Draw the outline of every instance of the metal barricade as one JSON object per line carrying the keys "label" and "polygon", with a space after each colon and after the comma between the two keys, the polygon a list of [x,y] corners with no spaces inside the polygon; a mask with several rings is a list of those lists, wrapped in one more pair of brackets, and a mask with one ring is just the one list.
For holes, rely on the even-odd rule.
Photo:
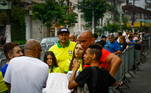
{"label": "metal barricade", "polygon": [[6,58],[3,52],[0,52],[0,68],[7,62],[6,59]]}
{"label": "metal barricade", "polygon": [[135,60],[134,53],[135,55],[134,50],[135,50],[134,47],[133,48],[129,48],[128,52],[128,56],[129,62],[128,60],[129,63],[128,70],[134,70],[135,61],[134,58]]}
{"label": "metal barricade", "polygon": [[129,73],[130,70],[134,70],[135,61],[133,60],[135,60],[134,57],[135,59],[134,54],[134,47],[133,47],[126,49],[120,56],[121,60],[122,58],[122,63],[119,69],[115,78],[117,79],[115,80],[122,80],[122,78],[124,78],[126,73]]}
{"label": "metal barricade", "polygon": [[151,49],[151,34],[148,38],[148,44],[150,51]]}
{"label": "metal barricade", "polygon": [[[134,48],[136,47],[131,47],[127,49],[119,56],[122,60],[122,63],[115,77],[116,80],[119,81],[123,81],[128,77],[126,76],[127,72],[131,76],[132,75],[128,72],[133,71],[137,71],[139,68],[139,64],[141,64],[142,60],[145,61],[146,55],[143,54],[145,51],[147,53],[150,49],[151,51],[151,35],[146,35],[148,36],[144,36],[144,39],[142,45],[143,43],[142,47],[143,45],[143,52],[142,50],[138,50]],[[122,93],[121,90],[117,92],[113,91],[110,93]],[[142,57],[142,53],[143,55]]]}

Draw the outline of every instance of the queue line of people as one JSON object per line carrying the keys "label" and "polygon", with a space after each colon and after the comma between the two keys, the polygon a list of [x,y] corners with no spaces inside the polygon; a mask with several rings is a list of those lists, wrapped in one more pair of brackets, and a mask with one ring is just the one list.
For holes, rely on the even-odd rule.
{"label": "queue line of people", "polygon": [[[34,40],[28,40],[25,45],[24,50],[24,56],[20,55],[22,57],[16,57],[12,59],[9,61],[9,65],[6,71],[6,75],[4,76],[4,80],[8,85],[12,85],[10,87],[10,93],[42,93],[43,86],[44,87],[46,87],[46,82],[48,77],[48,73],[63,73],[67,74],[70,70],[71,71],[73,72],[69,79],[69,88],[74,88],[72,84],[73,81],[76,77],[74,72],[79,71],[80,73],[84,73],[86,68],[87,69],[93,67],[92,63],[94,62],[98,66],[94,65],[98,70],[98,74],[100,75],[97,76],[95,82],[97,82],[98,78],[102,76],[103,77],[109,77],[108,79],[111,79],[111,82],[106,83],[106,79],[104,83],[103,84],[101,79],[99,79],[102,84],[101,86],[88,78],[84,83],[76,82],[76,86],[79,84],[87,83],[90,93],[97,93],[100,91],[107,91],[104,93],[108,93],[107,90],[109,86],[114,84],[115,80],[113,79],[116,74],[121,63],[121,59],[116,55],[110,52],[103,48],[99,45],[95,44],[95,40],[94,36],[91,31],[86,31],[81,33],[76,42],[70,41],[69,38],[70,33],[68,29],[66,28],[62,28],[57,32],[59,40],[58,43],[51,47],[47,53],[46,51],[44,58],[44,62],[39,59],[41,50],[40,44],[38,41]],[[105,87],[105,90],[98,90],[99,87]],[[93,89],[91,89],[92,84],[95,84]],[[79,79],[83,79],[79,81],[83,81],[84,77]],[[107,73],[105,74],[99,74],[100,73]],[[91,78],[94,78],[92,74]],[[89,46],[92,45],[92,48]],[[89,55],[87,54],[91,54],[91,56]],[[89,62],[85,61],[88,60]],[[86,74],[89,75],[89,73]],[[88,53],[86,52],[89,51]],[[76,76],[79,77],[81,76]],[[84,76],[87,77],[89,76]]]}
{"label": "queue line of people", "polygon": [[101,40],[97,41],[97,43],[102,45],[104,48],[112,53],[116,54],[116,55],[120,54],[126,49],[130,47],[135,47],[137,49],[141,49],[142,44],[142,40],[141,35],[140,33],[134,33],[130,32],[132,33],[127,33],[123,35],[120,31],[117,36],[115,36],[112,34],[107,36],[107,37],[103,35],[101,38]]}

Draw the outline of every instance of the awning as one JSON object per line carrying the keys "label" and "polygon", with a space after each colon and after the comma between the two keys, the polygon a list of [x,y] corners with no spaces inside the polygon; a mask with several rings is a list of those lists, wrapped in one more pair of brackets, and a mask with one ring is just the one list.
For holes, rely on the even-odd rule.
{"label": "awning", "polygon": [[[151,27],[151,23],[138,22],[134,22],[133,25],[133,27],[139,27],[143,26],[147,27]],[[130,21],[128,24],[127,22],[127,27],[132,27],[132,23]]]}

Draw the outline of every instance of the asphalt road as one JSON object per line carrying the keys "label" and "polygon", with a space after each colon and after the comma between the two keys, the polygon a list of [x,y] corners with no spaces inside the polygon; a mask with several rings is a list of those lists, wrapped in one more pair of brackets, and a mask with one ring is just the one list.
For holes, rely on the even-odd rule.
{"label": "asphalt road", "polygon": [[129,80],[131,81],[129,83],[128,81],[129,88],[127,88],[122,92],[127,93],[151,93],[151,54],[150,52],[147,56],[147,58],[146,63],[145,61],[142,65],[141,63],[139,67],[140,70],[133,74],[135,76]]}

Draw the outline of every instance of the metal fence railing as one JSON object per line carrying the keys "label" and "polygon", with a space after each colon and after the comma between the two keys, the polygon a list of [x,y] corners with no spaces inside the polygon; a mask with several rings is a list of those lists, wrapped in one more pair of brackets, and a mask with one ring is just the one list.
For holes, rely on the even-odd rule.
{"label": "metal fence railing", "polygon": [[1,67],[1,66],[5,64],[6,62],[6,58],[3,51],[2,50],[1,48],[0,50],[0,69]]}
{"label": "metal fence railing", "polygon": [[[139,70],[139,64],[144,63],[145,60],[149,50],[151,50],[151,35],[146,35],[144,38],[142,46],[143,48],[139,50],[137,49],[134,48],[136,47],[131,47],[127,49],[120,55],[119,55],[122,60],[122,63],[119,69],[119,70],[116,75],[115,78],[118,81],[123,81],[125,86],[124,89],[127,88],[127,89],[130,88],[128,85],[129,78],[132,78],[133,76],[134,75],[130,72],[134,72],[138,70]],[[112,93],[123,93],[123,85],[121,89],[120,87],[116,88],[112,87],[112,91],[109,92]],[[115,91],[119,90],[118,91],[118,92]]]}

